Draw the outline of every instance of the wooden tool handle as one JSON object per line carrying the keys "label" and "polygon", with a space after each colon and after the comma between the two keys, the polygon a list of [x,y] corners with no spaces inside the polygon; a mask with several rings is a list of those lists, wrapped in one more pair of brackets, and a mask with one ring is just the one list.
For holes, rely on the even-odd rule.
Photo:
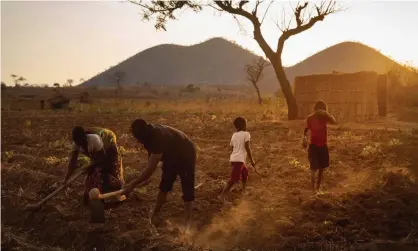
{"label": "wooden tool handle", "polygon": [[122,189],[120,190],[108,193],[102,194],[100,194],[98,199],[101,200],[108,199],[114,197],[119,196],[125,193],[125,189]]}
{"label": "wooden tool handle", "polygon": [[40,207],[51,198],[70,184],[74,182],[77,178],[86,173],[86,170],[83,170],[78,173],[73,175],[68,181],[67,184],[64,184],[57,188],[57,189],[42,200],[39,202],[35,204],[29,204],[25,206],[25,209],[28,210],[34,210],[39,208]]}
{"label": "wooden tool handle", "polygon": [[[120,189],[120,190],[108,193],[100,194],[98,198],[100,200],[109,199],[118,196],[127,194],[125,189]],[[138,187],[142,187],[148,184],[149,184],[150,180],[147,180],[137,186]]]}

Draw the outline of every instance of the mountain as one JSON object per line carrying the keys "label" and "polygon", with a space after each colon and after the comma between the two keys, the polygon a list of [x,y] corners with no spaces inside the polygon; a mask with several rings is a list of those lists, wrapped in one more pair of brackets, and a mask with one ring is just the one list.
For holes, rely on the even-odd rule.
{"label": "mountain", "polygon": [[[227,85],[244,84],[246,78],[243,67],[259,57],[234,43],[228,41],[222,38],[214,38],[202,43],[190,46],[183,46],[168,44],[159,45],[138,53],[117,65],[84,82],[82,86],[97,86],[116,85],[116,72],[126,72],[120,83],[123,85],[128,84],[141,84],[146,82],[154,84],[173,85],[200,84]],[[361,71],[375,71],[379,73],[387,72],[395,62],[371,47],[355,42],[343,42],[319,52],[293,66],[285,68],[289,81],[292,82],[296,76],[304,75],[330,73],[334,71],[347,73]],[[279,86],[273,68],[269,67],[265,69],[264,77],[260,84],[261,89],[265,91],[275,91]]]}
{"label": "mountain", "polygon": [[[345,73],[350,73],[362,71],[374,71],[378,73],[385,73],[392,68],[394,64],[401,66],[391,59],[382,54],[373,48],[357,42],[343,42],[330,47],[311,56],[299,63],[291,67],[286,68],[286,72],[288,79],[292,82],[296,76],[316,74],[325,74],[332,73],[333,71]],[[268,76],[271,78],[275,78],[275,76]]]}
{"label": "mountain", "polygon": [[178,85],[191,84],[237,84],[241,83],[245,80],[244,69],[244,65],[253,61],[257,56],[235,44],[221,38],[214,38],[199,44],[188,46],[184,46],[165,44],[153,47],[137,54],[104,72],[86,81],[83,85],[87,86],[98,85],[116,85],[115,72],[122,71],[126,73],[125,77],[120,84],[132,84],[148,82],[154,84]]}

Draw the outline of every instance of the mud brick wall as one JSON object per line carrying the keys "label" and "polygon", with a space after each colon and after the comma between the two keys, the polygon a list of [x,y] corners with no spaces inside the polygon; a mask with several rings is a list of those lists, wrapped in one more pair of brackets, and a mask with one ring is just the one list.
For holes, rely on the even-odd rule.
{"label": "mud brick wall", "polygon": [[303,76],[299,76],[295,78],[294,87],[295,95],[298,105],[299,113],[299,117],[303,119],[312,112],[316,101],[323,100],[328,104],[328,109],[331,114],[335,116],[338,121],[362,121],[374,119],[379,115],[378,102],[382,103],[381,98],[378,99],[378,93],[386,91],[379,82],[386,81],[386,79],[374,72],[359,72],[347,74],[327,74]]}

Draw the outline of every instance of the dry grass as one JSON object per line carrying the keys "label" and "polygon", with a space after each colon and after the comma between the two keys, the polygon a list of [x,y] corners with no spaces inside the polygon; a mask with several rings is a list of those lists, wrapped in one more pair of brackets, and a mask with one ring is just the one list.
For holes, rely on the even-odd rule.
{"label": "dry grass", "polygon": [[[418,172],[418,159],[415,152],[418,147],[418,131],[397,124],[373,125],[344,125],[330,128],[329,143],[331,154],[331,167],[325,173],[324,193],[315,197],[310,193],[307,153],[300,145],[300,136],[303,129],[303,121],[284,122],[285,109],[270,102],[261,107],[246,100],[235,99],[208,101],[200,99],[191,101],[177,100],[166,101],[150,100],[112,100],[106,99],[68,111],[48,111],[2,112],[2,247],[11,250],[91,250],[140,250],[341,250],[384,245],[404,250],[417,241],[418,207],[418,188],[415,177]],[[186,132],[199,146],[196,184],[203,183],[197,190],[193,216],[193,238],[185,241],[175,228],[182,218],[181,190],[177,182],[161,215],[172,223],[157,227],[160,236],[155,236],[147,223],[148,213],[154,202],[159,182],[160,171],[156,172],[147,188],[136,191],[122,206],[105,213],[109,221],[103,225],[88,224],[88,211],[81,206],[80,195],[83,190],[83,180],[78,181],[68,189],[55,197],[37,213],[26,213],[21,210],[26,203],[37,201],[50,193],[65,174],[70,147],[69,133],[74,125],[99,126],[110,128],[116,132],[124,161],[126,180],[131,180],[138,172],[146,156],[129,134],[129,123],[140,116],[152,122],[168,124]],[[260,171],[269,177],[260,177],[251,168],[247,196],[239,196],[239,186],[228,196],[233,205],[226,205],[215,199],[229,175],[229,154],[228,143],[233,131],[232,118],[239,115],[247,117],[252,138],[252,146]],[[79,159],[85,165],[87,159]]]}

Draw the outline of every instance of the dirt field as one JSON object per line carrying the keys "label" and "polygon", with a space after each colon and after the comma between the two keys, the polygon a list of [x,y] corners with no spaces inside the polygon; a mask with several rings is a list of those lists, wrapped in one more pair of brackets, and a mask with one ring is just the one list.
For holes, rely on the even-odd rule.
{"label": "dirt field", "polygon": [[[418,171],[418,132],[416,124],[382,121],[364,124],[345,124],[329,128],[329,142],[331,166],[325,173],[324,193],[314,197],[310,190],[307,154],[300,144],[303,121],[286,122],[280,119],[281,113],[276,111],[277,118],[264,108],[248,104],[238,110],[226,104],[203,104],[200,109],[190,109],[194,104],[167,108],[146,103],[141,107],[117,110],[87,108],[68,111],[2,111],[1,138],[2,164],[1,168],[2,250],[376,250],[418,250],[418,184],[416,178]],[[73,126],[77,125],[106,127],[116,132],[125,168],[125,179],[129,182],[141,169],[146,157],[129,133],[130,122],[140,117],[155,123],[161,123],[176,127],[188,134],[200,148],[197,166],[196,184],[204,183],[196,191],[196,199],[193,211],[193,237],[189,240],[182,239],[175,227],[183,215],[180,186],[177,182],[162,212],[162,218],[169,219],[175,230],[164,224],[157,227],[159,235],[153,235],[147,221],[149,209],[153,206],[158,188],[160,171],[155,173],[148,187],[134,191],[120,207],[106,211],[107,222],[103,224],[90,224],[88,210],[81,205],[84,177],[49,201],[40,211],[33,213],[23,211],[24,204],[36,202],[52,192],[65,175],[70,151],[70,133]],[[268,177],[259,176],[251,168],[247,196],[240,196],[238,185],[229,196],[232,205],[223,204],[216,198],[230,175],[228,143],[233,132],[232,118],[238,115],[247,116],[254,154],[260,172]]]}

